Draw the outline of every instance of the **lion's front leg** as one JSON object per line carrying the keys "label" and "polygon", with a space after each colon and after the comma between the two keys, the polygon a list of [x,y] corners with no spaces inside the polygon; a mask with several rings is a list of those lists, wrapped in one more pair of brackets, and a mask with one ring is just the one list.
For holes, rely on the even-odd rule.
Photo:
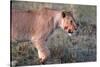
{"label": "lion's front leg", "polygon": [[40,60],[40,63],[45,63],[45,62],[49,56],[50,54],[50,52],[47,46],[45,41],[35,41],[34,46],[35,44],[35,46],[38,51],[38,56]]}

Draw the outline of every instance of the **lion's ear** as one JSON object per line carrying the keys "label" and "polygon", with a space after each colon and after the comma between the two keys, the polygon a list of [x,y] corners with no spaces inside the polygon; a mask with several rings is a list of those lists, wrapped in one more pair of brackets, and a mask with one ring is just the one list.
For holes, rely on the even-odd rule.
{"label": "lion's ear", "polygon": [[62,16],[63,18],[66,17],[66,12],[64,11],[62,11]]}

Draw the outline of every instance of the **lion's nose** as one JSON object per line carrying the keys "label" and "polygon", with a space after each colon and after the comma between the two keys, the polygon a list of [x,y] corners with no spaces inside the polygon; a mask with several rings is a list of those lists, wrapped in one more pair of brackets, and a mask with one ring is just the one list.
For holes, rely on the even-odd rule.
{"label": "lion's nose", "polygon": [[79,23],[77,23],[77,26],[79,26]]}
{"label": "lion's nose", "polygon": [[68,33],[73,33],[69,28]]}
{"label": "lion's nose", "polygon": [[76,31],[78,27],[75,27],[75,29]]}
{"label": "lion's nose", "polygon": [[79,23],[76,24],[78,29],[79,26]]}
{"label": "lion's nose", "polygon": [[75,30],[77,30],[79,26],[78,22],[75,27]]}

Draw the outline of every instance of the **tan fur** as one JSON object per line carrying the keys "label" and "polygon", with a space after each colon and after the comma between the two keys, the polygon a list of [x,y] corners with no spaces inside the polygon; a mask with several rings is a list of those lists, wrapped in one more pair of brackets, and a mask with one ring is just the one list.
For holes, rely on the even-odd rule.
{"label": "tan fur", "polygon": [[[66,13],[64,18],[63,15],[62,11],[55,10],[47,8],[40,8],[42,9],[31,11],[24,11],[12,9],[12,13],[11,28],[11,33],[12,41],[15,40],[19,40],[19,41],[23,40],[23,41],[27,40],[31,40],[34,44],[34,45],[37,49],[38,51],[38,55],[41,60],[39,61],[42,63],[47,59],[50,54],[50,53],[45,43],[46,43],[46,39],[47,40],[49,35],[58,27],[60,27],[66,31],[69,32],[67,31],[71,30],[71,32],[75,31],[76,26],[77,27],[75,23],[74,23],[74,19],[71,13]],[[70,21],[71,20],[73,21],[71,24]]]}

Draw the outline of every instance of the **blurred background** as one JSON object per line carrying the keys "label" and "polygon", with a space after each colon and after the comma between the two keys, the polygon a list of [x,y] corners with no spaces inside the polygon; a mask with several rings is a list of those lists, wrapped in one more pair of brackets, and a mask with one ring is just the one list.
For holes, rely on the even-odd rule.
{"label": "blurred background", "polygon": [[[11,1],[11,9],[14,8],[14,9],[23,10],[34,10],[38,9],[42,7],[47,7],[55,9],[60,10],[72,11],[74,14],[75,20],[76,18],[76,23],[80,24],[79,25],[79,28],[77,34],[71,37],[65,34],[63,30],[59,29],[55,30],[55,32],[50,37],[48,41],[47,42],[47,46],[49,47],[51,54],[50,58],[47,60],[46,64],[55,64],[68,63],[85,62],[91,62],[96,61],[96,56],[97,56],[96,52],[97,44],[96,46],[97,41],[96,34],[97,36],[96,29],[96,23],[97,25],[96,16],[96,6],[92,5],[83,5],[67,4],[51,3],[36,2],[20,1],[13,1],[15,0]],[[20,61],[16,64],[19,66],[28,65],[39,65],[38,54],[37,56],[37,51],[36,49],[32,47],[32,43],[30,42],[20,42],[14,43],[16,42],[11,42],[11,62],[12,60],[16,60]]]}

